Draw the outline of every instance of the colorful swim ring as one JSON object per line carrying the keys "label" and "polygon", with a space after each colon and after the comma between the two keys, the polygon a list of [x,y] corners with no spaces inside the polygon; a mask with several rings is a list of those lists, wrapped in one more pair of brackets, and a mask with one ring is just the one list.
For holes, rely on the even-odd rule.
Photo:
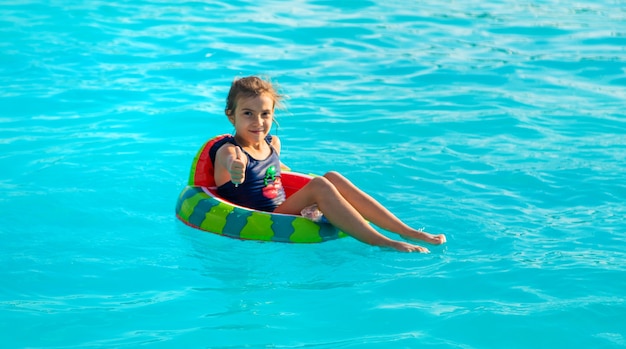
{"label": "colorful swim ring", "polygon": [[[206,142],[198,152],[192,164],[188,185],[184,188],[179,196],[176,207],[176,215],[181,221],[190,226],[197,229],[238,239],[299,243],[316,243],[345,237],[345,234],[329,223],[313,221],[298,215],[279,214],[256,210],[233,204],[217,195],[215,182],[213,176],[213,166],[209,154],[212,145],[227,135],[222,135],[213,138]],[[282,172],[281,178],[287,197],[294,193],[310,181],[312,177],[307,175],[293,172]]]}

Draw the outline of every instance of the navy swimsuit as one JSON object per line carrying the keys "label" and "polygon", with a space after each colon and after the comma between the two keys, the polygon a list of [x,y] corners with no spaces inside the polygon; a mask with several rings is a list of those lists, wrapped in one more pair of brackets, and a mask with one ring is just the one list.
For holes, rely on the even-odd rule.
{"label": "navy swimsuit", "polygon": [[[285,201],[285,193],[280,176],[280,162],[278,154],[271,144],[271,135],[265,138],[271,149],[271,154],[265,160],[256,160],[243,150],[249,160],[246,169],[244,182],[237,187],[230,181],[218,187],[217,192],[219,196],[235,204],[249,208],[263,211],[272,212],[281,204]],[[238,146],[233,136],[228,136],[214,144],[209,152],[212,163],[215,164],[215,157],[218,149],[226,143],[230,143],[236,146]]]}

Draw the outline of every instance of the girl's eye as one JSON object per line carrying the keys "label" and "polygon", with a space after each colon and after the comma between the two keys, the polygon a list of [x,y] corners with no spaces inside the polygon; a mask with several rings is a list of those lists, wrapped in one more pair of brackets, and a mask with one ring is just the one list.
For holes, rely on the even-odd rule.
{"label": "girl's eye", "polygon": [[[251,111],[245,111],[241,114],[246,117],[249,118],[254,117],[255,114]],[[268,119],[272,118],[272,113],[268,112],[265,112],[261,114],[261,117],[264,119]]]}

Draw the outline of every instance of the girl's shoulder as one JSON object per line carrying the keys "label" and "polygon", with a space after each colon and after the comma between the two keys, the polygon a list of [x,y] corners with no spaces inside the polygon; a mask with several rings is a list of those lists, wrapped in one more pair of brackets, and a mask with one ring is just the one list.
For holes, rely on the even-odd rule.
{"label": "girl's shoulder", "polygon": [[279,137],[277,136],[268,135],[266,138],[266,139],[271,146],[278,152],[276,153],[280,153],[281,147],[281,143]]}
{"label": "girl's shoulder", "polygon": [[275,143],[280,144],[280,140],[278,136],[274,135],[267,135],[265,138],[266,141],[271,144],[274,145]]}
{"label": "girl's shoulder", "polygon": [[215,162],[217,155],[221,156],[228,151],[228,148],[236,146],[236,143],[233,136],[225,136],[213,144],[209,150],[209,155],[212,162]]}

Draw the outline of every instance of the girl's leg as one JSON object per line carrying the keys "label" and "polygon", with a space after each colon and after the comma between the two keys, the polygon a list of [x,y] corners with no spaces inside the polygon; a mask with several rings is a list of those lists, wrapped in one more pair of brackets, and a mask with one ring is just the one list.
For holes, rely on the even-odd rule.
{"label": "girl's leg", "polygon": [[433,244],[442,244],[446,242],[445,234],[435,235],[411,228],[403,222],[373,198],[359,189],[347,179],[337,172],[329,172],[323,176],[328,179],[345,199],[352,206],[367,220],[384,229],[398,234],[404,236],[421,240]]}
{"label": "girl's leg", "polygon": [[390,247],[400,251],[409,252],[419,251],[420,252],[429,252],[426,248],[403,242],[392,240],[381,234],[371,227],[358,211],[347,201],[327,178],[323,177],[316,177],[301,189],[292,195],[273,212],[278,213],[299,214],[302,209],[313,204],[317,204],[319,208],[330,222],[343,231],[357,239],[370,245]]}

